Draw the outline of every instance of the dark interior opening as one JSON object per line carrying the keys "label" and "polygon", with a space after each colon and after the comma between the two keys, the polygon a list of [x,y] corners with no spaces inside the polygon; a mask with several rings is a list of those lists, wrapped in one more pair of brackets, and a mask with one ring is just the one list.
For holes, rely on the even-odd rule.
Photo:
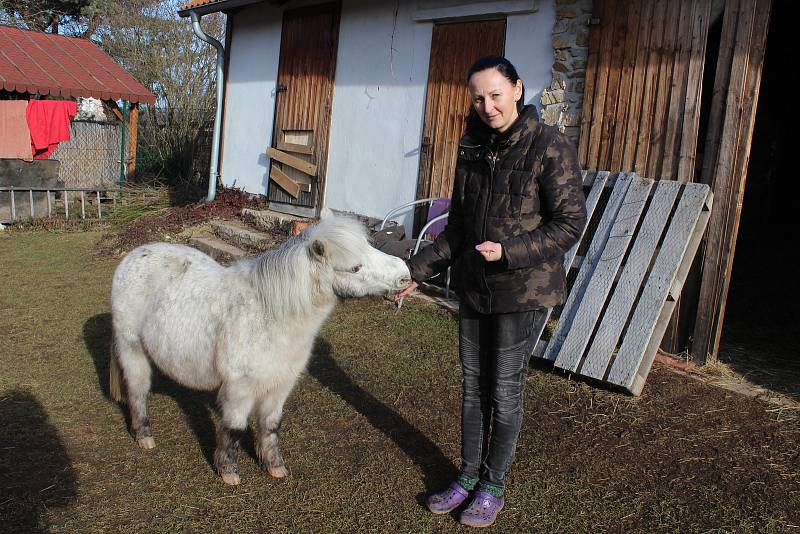
{"label": "dark interior opening", "polygon": [[798,121],[792,78],[793,34],[792,26],[800,13],[796,2],[773,2],[745,190],[720,348],[720,360],[756,383],[800,400],[800,325],[800,284],[796,262],[790,258],[797,257],[800,181],[791,166],[791,155],[796,149],[790,141],[790,133]]}

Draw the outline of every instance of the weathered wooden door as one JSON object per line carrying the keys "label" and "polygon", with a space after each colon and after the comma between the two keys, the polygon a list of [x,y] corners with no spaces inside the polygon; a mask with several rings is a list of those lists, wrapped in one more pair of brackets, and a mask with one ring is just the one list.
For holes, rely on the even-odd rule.
{"label": "weathered wooden door", "polygon": [[579,149],[580,166],[588,170],[633,171],[648,178],[693,181],[697,167],[697,143],[706,42],[713,0],[595,0],[593,17],[596,24],[591,28]]}
{"label": "weathered wooden door", "polygon": [[339,26],[339,3],[334,3],[287,11],[283,20],[276,102],[275,123],[272,146],[268,151],[271,161],[268,197],[272,208],[304,214],[313,214],[319,210],[325,183],[325,174]]}
{"label": "weathered wooden door", "polygon": [[471,65],[480,57],[493,54],[502,55],[504,51],[506,23],[505,19],[499,20],[436,24],[433,29],[420,166],[418,189],[418,198],[435,197],[450,197],[458,145],[471,104],[471,100],[466,83],[466,74]]}

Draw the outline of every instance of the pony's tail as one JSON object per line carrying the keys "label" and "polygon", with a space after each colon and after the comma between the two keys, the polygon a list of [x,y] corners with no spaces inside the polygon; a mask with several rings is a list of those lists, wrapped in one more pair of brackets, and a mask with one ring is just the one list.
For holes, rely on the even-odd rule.
{"label": "pony's tail", "polygon": [[124,386],[121,368],[119,364],[116,343],[113,334],[112,336],[109,369],[109,391],[111,400],[120,403],[125,403]]}

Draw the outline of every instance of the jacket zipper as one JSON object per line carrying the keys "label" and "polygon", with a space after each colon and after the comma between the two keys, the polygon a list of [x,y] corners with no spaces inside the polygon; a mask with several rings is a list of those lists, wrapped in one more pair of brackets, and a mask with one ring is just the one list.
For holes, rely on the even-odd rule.
{"label": "jacket zipper", "polygon": [[[484,211],[482,223],[482,237],[481,242],[486,242],[486,231],[489,207],[493,192],[493,183],[495,170],[498,157],[496,153],[487,148],[490,171],[486,204]],[[486,278],[486,262],[484,261],[482,265],[482,276],[484,284],[488,293],[488,307],[490,313],[491,311],[493,298],[491,289]]]}

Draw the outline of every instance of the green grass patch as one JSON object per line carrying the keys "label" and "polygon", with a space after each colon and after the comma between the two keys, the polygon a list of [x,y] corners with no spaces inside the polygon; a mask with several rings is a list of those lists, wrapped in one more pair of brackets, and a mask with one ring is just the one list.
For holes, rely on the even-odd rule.
{"label": "green grass patch", "polygon": [[[3,430],[0,467],[0,531],[17,532],[431,532],[462,530],[453,516],[433,517],[421,504],[422,495],[449,483],[458,463],[460,387],[456,321],[452,315],[420,299],[410,299],[399,313],[383,299],[352,300],[339,307],[323,330],[309,368],[286,405],[282,443],[290,477],[275,481],[259,471],[248,439],[241,457],[242,485],[226,487],[211,468],[216,416],[213,394],[188,391],[163,378],[157,378],[149,411],[157,445],[154,451],[139,450],[127,432],[124,412],[107,398],[110,279],[118,260],[94,254],[98,232],[51,233],[28,232],[0,236],[2,371],[0,375],[0,426]],[[655,367],[640,399],[598,389],[538,367],[527,376],[524,426],[497,530],[507,532],[785,532],[800,524],[800,423],[770,406]]]}

